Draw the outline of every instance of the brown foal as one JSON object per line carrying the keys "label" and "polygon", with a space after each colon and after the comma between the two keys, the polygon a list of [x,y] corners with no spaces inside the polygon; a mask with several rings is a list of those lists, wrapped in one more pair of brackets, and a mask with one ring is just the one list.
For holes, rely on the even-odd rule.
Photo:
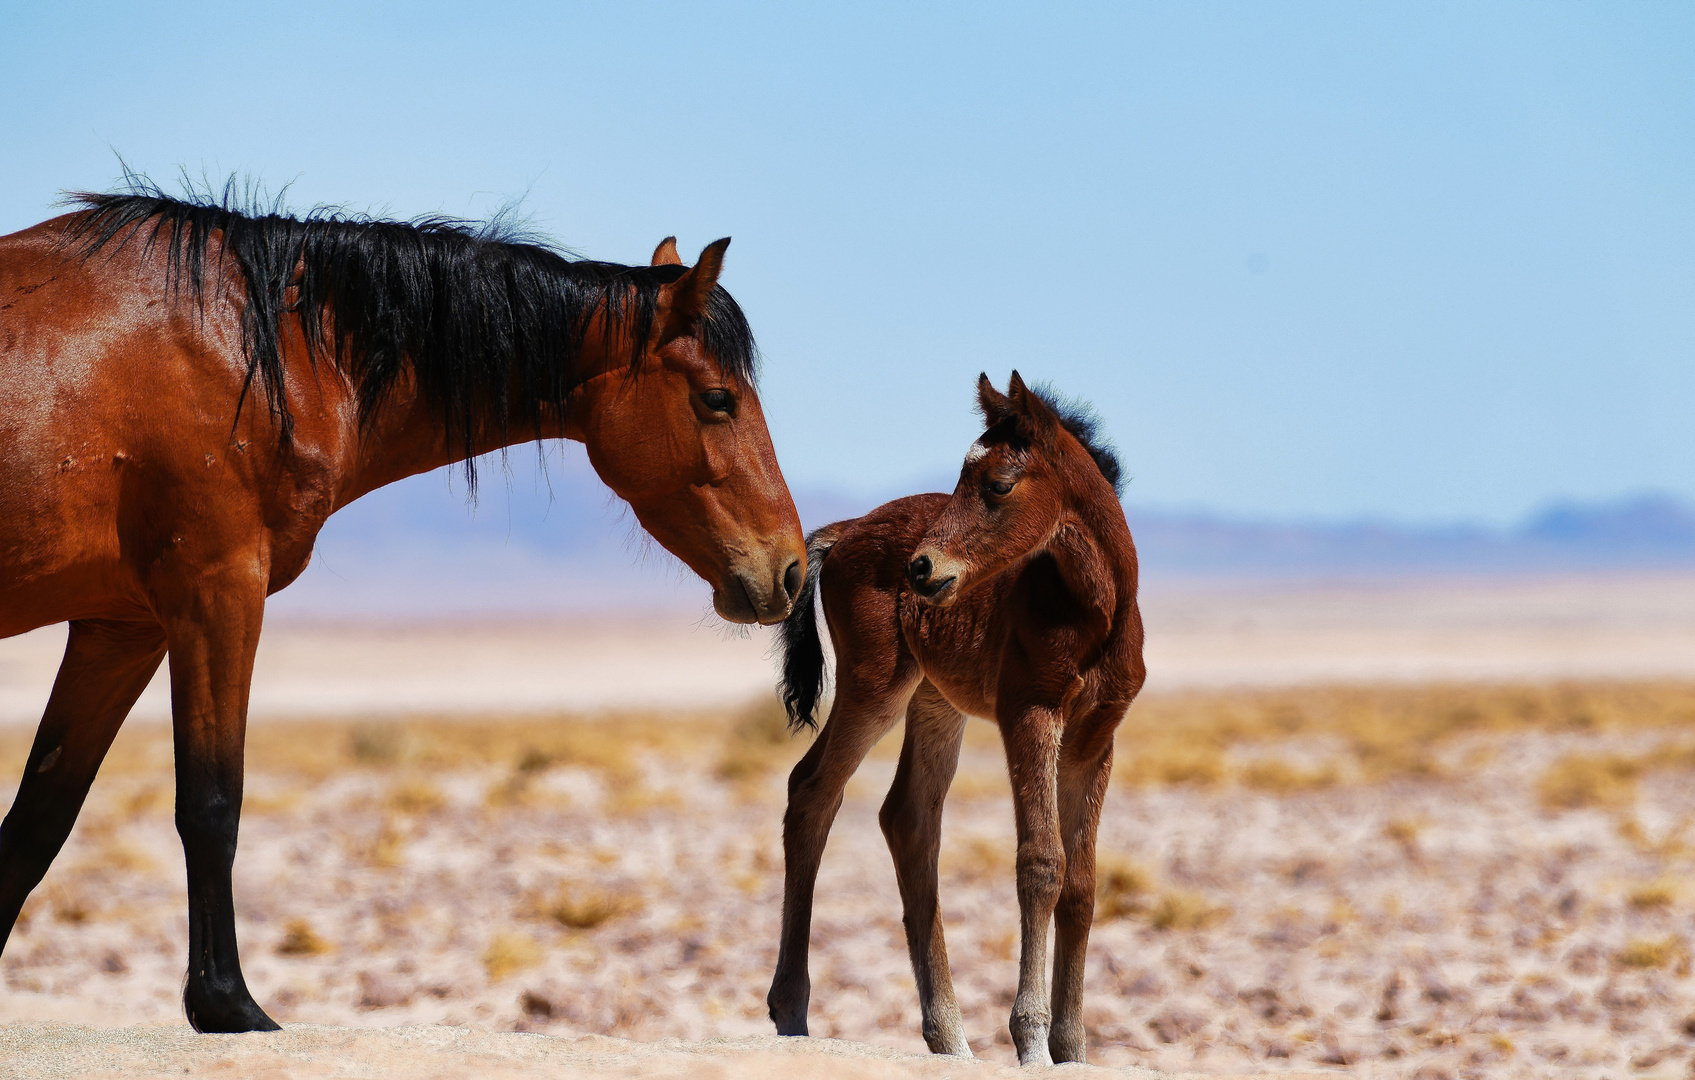
{"label": "brown foal", "polygon": [[[813,888],[828,833],[848,780],[872,745],[904,714],[906,722],[898,769],[879,818],[895,863],[926,1042],[933,1052],[970,1056],[948,968],[937,896],[942,803],[956,771],[966,714],[992,718],[1000,727],[1010,772],[1017,826],[1016,868],[1022,938],[1019,983],[1009,1026],[1022,1064],[1086,1060],[1081,1005],[1086,947],[1095,899],[1095,839],[1112,760],[1114,731],[1144,681],[1135,548],[1117,495],[1118,464],[1095,440],[1090,417],[1026,387],[1016,371],[1004,396],[983,375],[977,391],[988,429],[967,454],[955,492],[899,498],[858,519],[821,528],[809,538],[809,575],[784,630],[784,694],[793,725],[811,725],[824,674],[812,594],[820,593],[837,661],[837,693],[823,729],[791,775],[784,833],[786,874],[780,954],[767,1003],[780,1034],[805,1035],[810,988],[807,964]],[[1056,929],[1051,1007],[1043,979],[1050,922]]]}
{"label": "brown foal", "polygon": [[190,955],[183,1005],[199,1031],[275,1029],[244,983],[237,949],[231,879],[241,801],[248,694],[266,598],[302,573],[327,516],[369,491],[405,477],[522,441],[556,436],[585,442],[591,464],[657,540],[713,585],[716,610],[730,621],[778,623],[804,579],[800,523],[778,467],[753,385],[753,340],[738,306],[717,283],[726,239],[685,268],[668,239],[645,267],[569,260],[550,249],[440,221],[410,223],[239,213],[217,202],[177,200],[149,190],[81,198],[81,211],[0,239],[0,638],[68,620],[69,644],[0,839],[0,945],[62,845],[120,724],[168,654],[176,756],[176,820],[187,862]]}

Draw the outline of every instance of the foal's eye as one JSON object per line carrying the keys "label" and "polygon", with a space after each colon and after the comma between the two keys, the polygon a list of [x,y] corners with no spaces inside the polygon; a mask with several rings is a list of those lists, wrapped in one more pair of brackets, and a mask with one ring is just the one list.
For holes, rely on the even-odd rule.
{"label": "foal's eye", "polygon": [[735,399],[730,392],[720,389],[716,389],[703,392],[700,396],[702,403],[711,411],[727,414],[733,414],[735,403]]}
{"label": "foal's eye", "polygon": [[1014,485],[1012,482],[997,480],[991,480],[986,483],[986,487],[994,494],[1000,496],[1004,496],[1010,493]]}

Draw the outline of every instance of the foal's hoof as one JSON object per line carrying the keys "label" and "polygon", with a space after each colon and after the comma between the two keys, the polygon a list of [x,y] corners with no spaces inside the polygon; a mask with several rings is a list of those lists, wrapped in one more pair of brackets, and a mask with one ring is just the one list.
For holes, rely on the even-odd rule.
{"label": "foal's hoof", "polygon": [[1049,1031],[1047,1025],[1027,1022],[1022,1024],[1015,1019],[1010,1028],[1021,1066],[1049,1066],[1055,1064],[1049,1050]]}
{"label": "foal's hoof", "polygon": [[238,1033],[281,1030],[280,1026],[259,1007],[243,985],[233,991],[220,994],[207,987],[197,987],[191,983],[184,993],[184,1007],[187,1018],[196,1031],[203,1033]]}

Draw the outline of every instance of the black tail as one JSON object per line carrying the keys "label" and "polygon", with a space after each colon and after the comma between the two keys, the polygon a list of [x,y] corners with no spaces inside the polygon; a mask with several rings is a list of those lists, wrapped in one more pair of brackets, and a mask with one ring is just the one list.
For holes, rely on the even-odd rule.
{"label": "black tail", "polygon": [[825,556],[839,538],[839,525],[830,525],[814,531],[806,541],[808,567],[804,584],[783,624],[780,640],[782,659],[781,696],[787,712],[791,732],[806,727],[817,729],[815,713],[826,680],[825,661],[819,630],[815,601],[816,589]]}

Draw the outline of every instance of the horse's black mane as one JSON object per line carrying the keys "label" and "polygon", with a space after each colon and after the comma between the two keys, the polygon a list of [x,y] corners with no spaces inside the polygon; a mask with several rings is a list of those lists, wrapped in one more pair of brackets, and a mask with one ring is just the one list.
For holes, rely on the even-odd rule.
{"label": "horse's black mane", "polygon": [[[245,280],[243,343],[249,369],[241,400],[259,383],[287,444],[293,425],[285,399],[278,324],[286,314],[297,314],[314,358],[328,356],[345,365],[357,384],[361,421],[369,421],[409,361],[423,395],[440,410],[449,438],[462,441],[472,484],[472,453],[485,433],[505,435],[509,415],[532,424],[540,435],[544,409],[561,407],[578,384],[578,363],[589,321],[604,306],[608,326],[623,324],[631,344],[631,364],[638,364],[652,328],[660,287],[679,278],[686,268],[673,265],[650,267],[571,259],[538,238],[499,220],[482,226],[438,216],[405,222],[370,218],[320,206],[298,218],[226,185],[221,195],[206,190],[175,199],[144,178],[132,176],[122,192],[71,194],[68,201],[81,209],[67,235],[86,258],[114,243],[166,244],[168,284],[205,301],[207,251],[214,229],[223,232],[216,259],[231,258]],[[720,286],[710,297],[700,336],[727,373],[752,382],[758,355],[749,325],[734,299]]]}

